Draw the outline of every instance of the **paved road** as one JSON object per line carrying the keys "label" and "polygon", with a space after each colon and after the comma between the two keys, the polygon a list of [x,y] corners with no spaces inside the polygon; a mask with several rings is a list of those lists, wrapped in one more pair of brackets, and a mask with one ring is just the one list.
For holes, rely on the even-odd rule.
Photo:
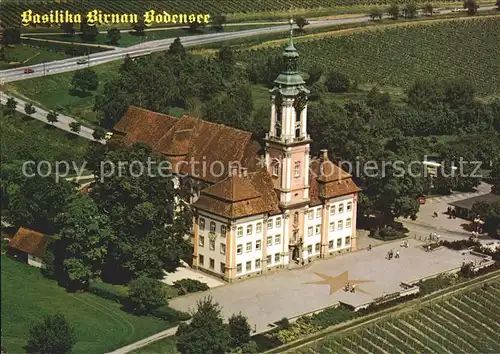
{"label": "paved road", "polygon": [[178,327],[174,327],[155,334],[139,341],[123,347],[116,350],[112,352],[106,354],[123,354],[128,353],[139,348],[146,346],[152,343],[165,338],[171,336],[175,335]]}
{"label": "paved road", "polygon": [[[11,69],[0,71],[0,83],[12,82],[47,75],[51,75],[75,70],[84,65],[78,65],[77,60],[84,59],[88,57],[76,57],[47,63]],[[122,59],[128,54],[132,57],[148,55],[154,52],[163,51],[168,49],[174,38],[151,41],[124,48],[118,48],[104,52],[91,54],[88,58],[89,60],[89,65],[96,65]],[[289,30],[289,25],[281,25],[270,27],[253,29],[227,33],[207,34],[197,35],[181,38],[181,42],[185,47],[189,47],[202,44],[224,41],[251,36],[262,35],[281,32]],[[369,17],[365,16],[364,17],[337,19],[332,19],[312,21],[308,27],[309,29],[342,24],[360,23],[370,21]],[[24,69],[29,67],[33,69],[35,73],[27,74],[23,73]],[[481,11],[486,11],[494,8],[494,6],[480,8]],[[451,10],[443,10],[439,14],[446,14],[451,12]]]}
{"label": "paved road", "polygon": [[[47,124],[50,124],[58,128],[79,136],[83,138],[95,141],[92,135],[94,130],[90,128],[82,126],[79,133],[72,132],[69,126],[69,124],[75,121],[75,119],[71,117],[61,114],[58,115],[58,122],[52,124],[47,121],[47,117],[48,111],[45,110],[39,107],[34,106],[36,112],[30,116],[33,118],[39,120]],[[16,100],[17,104],[16,110],[21,113],[26,114],[24,110],[26,102],[18,98],[12,97]],[[10,96],[1,91],[0,92],[0,103],[5,105]],[[104,144],[105,140],[99,141]]]}

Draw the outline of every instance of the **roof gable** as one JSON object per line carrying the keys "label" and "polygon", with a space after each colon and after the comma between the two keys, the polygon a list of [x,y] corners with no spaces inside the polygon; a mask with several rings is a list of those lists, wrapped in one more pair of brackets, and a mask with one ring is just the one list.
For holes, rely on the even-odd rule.
{"label": "roof gable", "polygon": [[13,238],[9,242],[9,247],[19,250],[38,257],[43,259],[45,252],[46,248],[51,241],[51,238],[48,236],[30,229],[20,227],[16,233]]}

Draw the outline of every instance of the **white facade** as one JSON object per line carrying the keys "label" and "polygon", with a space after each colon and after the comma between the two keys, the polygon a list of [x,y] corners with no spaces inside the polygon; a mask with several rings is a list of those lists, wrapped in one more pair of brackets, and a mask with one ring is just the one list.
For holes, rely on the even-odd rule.
{"label": "white facade", "polygon": [[43,259],[33,255],[29,254],[28,255],[28,262],[27,260],[28,265],[39,268],[44,268],[45,266],[43,263]]}

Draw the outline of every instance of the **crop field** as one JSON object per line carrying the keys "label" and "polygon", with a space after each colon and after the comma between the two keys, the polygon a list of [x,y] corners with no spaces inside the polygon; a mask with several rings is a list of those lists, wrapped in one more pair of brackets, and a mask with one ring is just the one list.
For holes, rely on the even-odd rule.
{"label": "crop field", "polygon": [[342,334],[335,334],[325,337],[317,342],[286,352],[289,353],[432,353],[500,353],[500,281],[496,280],[487,284],[417,308],[413,311],[368,325]]}
{"label": "crop field", "polygon": [[[68,10],[75,13],[80,12],[84,13],[97,8],[106,12],[119,13],[141,13],[151,9],[158,11],[167,11],[171,13],[196,13],[225,14],[266,12],[287,11],[291,9],[307,9],[330,8],[341,6],[364,5],[387,5],[390,0],[256,0],[252,1],[244,0],[221,1],[217,0],[199,0],[195,1],[177,0],[170,0],[166,1],[158,0],[125,1],[121,0],[61,0],[57,1],[41,0],[3,0],[1,7],[2,19],[6,26],[17,26],[19,22],[19,14],[30,8],[35,12],[47,12],[51,10]],[[406,0],[396,0],[397,3],[405,3]],[[422,3],[426,0],[417,0],[418,3]]]}
{"label": "crop field", "polygon": [[[500,17],[492,16],[483,18],[441,21],[382,28],[364,28],[361,32],[338,35],[334,31],[329,35],[322,33],[315,37],[304,40],[296,40],[296,46],[300,54],[299,66],[302,71],[306,71],[313,65],[321,65],[326,71],[335,70],[347,74],[349,78],[359,83],[368,83],[406,88],[417,78],[461,78],[470,81],[475,87],[479,94],[490,94],[500,92],[500,75],[494,74],[500,72]],[[241,61],[258,65],[264,68],[270,56],[282,53],[283,43],[274,41],[267,46],[265,42],[259,49],[245,50],[241,52],[239,57]]]}

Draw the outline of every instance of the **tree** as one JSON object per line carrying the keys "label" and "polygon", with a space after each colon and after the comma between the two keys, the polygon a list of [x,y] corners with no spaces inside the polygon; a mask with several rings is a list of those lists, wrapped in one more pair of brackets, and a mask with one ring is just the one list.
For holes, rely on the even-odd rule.
{"label": "tree", "polygon": [[398,19],[400,13],[399,6],[396,4],[394,3],[390,5],[387,11],[388,14],[390,15],[391,19],[396,20]]}
{"label": "tree", "polygon": [[69,198],[67,207],[56,218],[56,224],[59,230],[58,234],[59,238],[60,248],[63,254],[55,255],[60,257],[60,262],[63,266],[59,273],[65,278],[61,279],[70,290],[86,288],[90,280],[100,275],[103,263],[106,258],[108,242],[112,239],[112,232],[109,226],[109,222],[108,218],[100,213],[96,204],[89,196],[80,193],[76,193]]}
{"label": "tree", "polygon": [[467,11],[468,15],[475,15],[477,12],[478,7],[479,9],[479,5],[476,0],[465,0],[464,3],[463,8],[468,10]]}
{"label": "tree", "polygon": [[28,354],[45,354],[49,353],[58,354],[64,354],[71,353],[72,348],[76,341],[73,328],[62,314],[47,315],[42,322],[34,324],[29,330],[27,345],[25,349]]}
{"label": "tree", "polygon": [[82,32],[81,36],[83,40],[88,41],[95,41],[99,33],[97,26],[89,26],[85,20],[81,22],[81,32]]}
{"label": "tree", "polygon": [[405,18],[410,19],[415,18],[417,14],[417,7],[415,3],[413,2],[409,2],[411,3],[407,3],[403,8],[403,13]]}
{"label": "tree", "polygon": [[[169,163],[164,157],[153,152],[150,146],[140,143],[127,146],[111,139],[106,145],[96,144],[91,148],[88,158],[88,166],[94,173],[96,178],[90,195],[97,204],[100,211],[110,219],[110,226],[116,236],[110,243],[107,257],[103,271],[103,279],[118,283],[126,283],[143,275],[152,278],[161,278],[165,267],[175,267],[189,249],[189,244],[184,238],[183,228],[178,227],[177,222],[190,227],[191,221],[180,214],[173,220],[174,197],[181,198],[178,190],[174,189],[172,178],[165,169]],[[118,172],[118,166],[123,166]],[[106,162],[103,168],[102,161]]]}
{"label": "tree", "polygon": [[492,193],[494,193],[498,195],[500,195],[500,160],[498,160],[494,162],[492,170],[490,174],[490,176],[492,180]]}
{"label": "tree", "polygon": [[145,29],[144,18],[141,17],[138,22],[133,25],[134,34],[138,36],[144,36],[145,34]]}
{"label": "tree", "polygon": [[7,45],[21,44],[21,36],[20,29],[18,28],[5,28],[3,32],[2,44]]}
{"label": "tree", "polygon": [[75,71],[72,78],[72,85],[74,90],[80,90],[81,92],[85,92],[91,90],[96,90],[98,86],[99,82],[98,77],[96,72],[88,68]]}
{"label": "tree", "polygon": [[119,29],[117,28],[112,28],[107,31],[107,37],[109,41],[109,43],[113,45],[117,45],[118,44],[120,39],[121,39],[121,33]]}
{"label": "tree", "polygon": [[138,314],[151,314],[156,309],[167,304],[167,296],[166,291],[162,283],[158,280],[146,277],[139,277],[138,279],[132,280],[129,284],[129,299],[135,313]]}
{"label": "tree", "polygon": [[167,52],[170,55],[177,55],[181,57],[181,58],[185,58],[187,54],[185,49],[181,42],[180,38],[178,36],[172,43],[169,48]]}
{"label": "tree", "polygon": [[423,8],[424,14],[429,16],[433,15],[434,11],[434,9],[432,3],[426,3]]}
{"label": "tree", "polygon": [[218,354],[225,353],[228,347],[230,339],[230,334],[227,325],[223,323],[223,319],[221,313],[221,308],[218,303],[214,303],[211,296],[198,301],[197,306],[197,312],[193,314],[192,320],[180,333],[177,344],[177,348],[181,354]]}
{"label": "tree", "polygon": [[74,24],[70,22],[65,22],[61,24],[61,28],[64,32],[66,35],[73,36],[75,32]]}
{"label": "tree", "polygon": [[190,24],[188,28],[188,32],[192,34],[195,34],[201,32],[199,29],[202,25],[198,22],[197,21],[190,23]]}
{"label": "tree", "polygon": [[423,109],[427,110],[436,107],[439,103],[443,101],[444,97],[444,90],[441,83],[434,80],[417,79],[412,86],[408,89],[407,94],[407,102],[412,106],[419,109]]}
{"label": "tree", "polygon": [[242,315],[241,312],[238,314],[234,314],[230,317],[228,321],[229,325],[229,330],[231,338],[231,347],[239,347],[250,341],[251,337],[251,327],[246,316]]}
{"label": "tree", "polygon": [[304,32],[304,27],[310,24],[309,23],[304,17],[300,16],[295,19],[295,22],[298,27],[300,32]]}
{"label": "tree", "polygon": [[383,16],[383,11],[379,8],[372,8],[370,11],[369,16],[371,19],[372,20],[377,20],[375,19],[381,20]]}
{"label": "tree", "polygon": [[58,122],[58,113],[54,112],[56,111],[51,110],[47,115],[47,121],[52,124]]}
{"label": "tree", "polygon": [[448,104],[453,108],[457,108],[461,106],[465,106],[470,105],[474,101],[475,95],[475,90],[470,81],[466,80],[459,80],[455,79],[453,80],[449,80],[444,82],[444,96],[443,101]]}
{"label": "tree", "polygon": [[70,130],[75,133],[79,133],[81,130],[81,123],[74,121],[69,124]]}
{"label": "tree", "polygon": [[6,107],[8,111],[12,114],[16,109],[17,105],[17,101],[12,97],[9,97],[6,103]]}
{"label": "tree", "polygon": [[220,32],[224,30],[224,25],[227,21],[227,20],[226,16],[222,15],[215,15],[211,17],[212,21],[212,27],[217,31],[215,32]]}
{"label": "tree", "polygon": [[369,107],[371,107],[375,108],[379,110],[383,110],[391,106],[391,98],[389,94],[385,93],[381,93],[379,89],[377,87],[373,87],[368,93],[366,102]]}
{"label": "tree", "polygon": [[28,102],[27,102],[24,109],[26,114],[29,115],[33,114],[37,111],[36,110],[33,105],[32,103]]}
{"label": "tree", "polygon": [[307,85],[312,85],[319,81],[324,72],[324,69],[320,66],[316,64],[314,65],[313,65],[309,68],[308,73]]}
{"label": "tree", "polygon": [[92,135],[95,140],[100,140],[104,139],[106,133],[105,129],[101,128],[102,127],[98,127],[96,128],[95,128],[93,133]]}
{"label": "tree", "polygon": [[337,93],[342,92],[346,92],[349,90],[350,86],[350,82],[348,78],[345,74],[339,72],[333,71],[328,73],[326,77],[325,84],[326,87],[329,92],[335,92]]}

